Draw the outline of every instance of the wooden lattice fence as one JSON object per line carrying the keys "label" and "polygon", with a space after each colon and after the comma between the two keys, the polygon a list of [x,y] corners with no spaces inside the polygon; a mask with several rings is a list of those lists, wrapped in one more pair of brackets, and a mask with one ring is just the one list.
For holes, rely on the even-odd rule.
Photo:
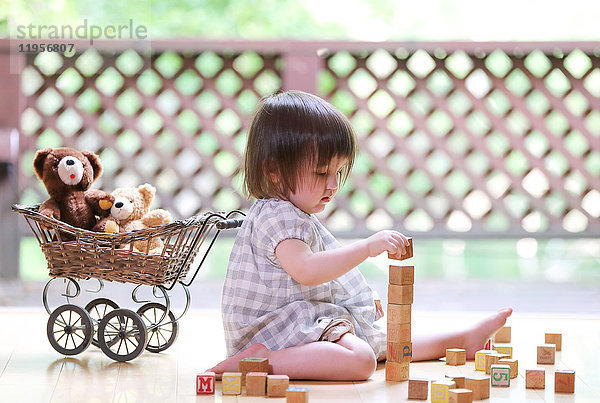
{"label": "wooden lattice fence", "polygon": [[160,205],[182,218],[203,210],[246,209],[250,203],[240,193],[239,176],[234,176],[241,159],[249,117],[260,97],[281,89],[303,89],[324,96],[351,118],[359,136],[361,153],[353,175],[323,219],[339,235],[358,236],[380,228],[393,228],[424,236],[460,237],[485,236],[597,236],[600,229],[600,50],[595,43],[447,43],[247,42],[153,41],[151,54],[136,50],[126,43],[107,41],[91,47],[82,44],[70,58],[55,54],[27,54],[21,77],[21,99],[19,184],[23,203],[46,199],[45,192],[33,175],[30,162],[36,149],[47,146],[70,146],[98,151],[106,168],[99,185],[105,190],[147,182],[157,185]]}

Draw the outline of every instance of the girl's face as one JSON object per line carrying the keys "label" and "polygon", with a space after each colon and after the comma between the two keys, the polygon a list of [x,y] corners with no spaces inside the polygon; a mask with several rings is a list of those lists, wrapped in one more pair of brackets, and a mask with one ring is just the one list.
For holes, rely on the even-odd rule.
{"label": "girl's face", "polygon": [[349,159],[342,157],[334,157],[330,162],[328,167],[323,167],[313,166],[308,168],[301,174],[294,192],[289,195],[289,199],[295,206],[308,214],[312,214],[322,212],[327,204],[331,201],[337,192],[342,169]]}

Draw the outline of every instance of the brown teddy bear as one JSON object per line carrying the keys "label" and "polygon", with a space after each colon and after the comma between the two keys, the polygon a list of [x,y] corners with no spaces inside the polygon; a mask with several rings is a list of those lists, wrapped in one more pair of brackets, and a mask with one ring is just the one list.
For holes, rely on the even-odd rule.
{"label": "brown teddy bear", "polygon": [[[108,216],[115,197],[101,190],[90,190],[90,185],[102,174],[102,167],[99,157],[92,152],[82,151],[64,147],[65,148],[47,148],[36,152],[33,165],[35,173],[45,186],[50,197],[39,207],[39,212],[44,215],[55,218],[73,226],[90,230],[96,225],[98,218]],[[73,237],[66,236],[67,240]]]}
{"label": "brown teddy bear", "polygon": [[[168,223],[172,221],[171,215],[168,211],[161,209],[150,210],[150,206],[154,198],[156,191],[154,187],[148,184],[144,184],[137,187],[127,188],[119,188],[113,191],[111,195],[114,197],[114,203],[112,207],[110,216],[101,220],[94,228],[95,231],[114,233],[121,232],[128,232]],[[161,254],[164,246],[162,240],[158,237],[154,237],[147,241],[134,241],[134,248],[145,253],[147,248],[149,254]]]}

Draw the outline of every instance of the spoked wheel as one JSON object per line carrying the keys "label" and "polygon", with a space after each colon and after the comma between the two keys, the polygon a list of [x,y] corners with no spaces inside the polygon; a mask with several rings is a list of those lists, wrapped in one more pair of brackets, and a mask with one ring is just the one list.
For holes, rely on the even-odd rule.
{"label": "spoked wheel", "polygon": [[136,313],[127,309],[115,309],[106,314],[98,325],[97,336],[100,348],[108,357],[116,361],[123,362],[131,360],[135,358],[141,354],[146,346],[148,340],[147,335],[147,328],[140,316]]}
{"label": "spoked wheel", "polygon": [[85,306],[85,310],[89,313],[92,319],[94,327],[94,332],[92,340],[92,345],[99,347],[98,339],[96,334],[99,322],[103,319],[106,314],[111,311],[119,308],[117,303],[109,299],[103,298],[98,298],[91,301]]}
{"label": "spoked wheel", "polygon": [[90,344],[92,340],[93,330],[92,320],[87,311],[78,306],[70,304],[66,304],[60,306],[51,313],[47,323],[47,336],[50,343],[55,350],[60,353],[66,355],[75,355],[84,351]]}
{"label": "spoked wheel", "polygon": [[176,340],[178,333],[178,324],[174,314],[169,310],[168,315],[162,319],[166,309],[164,305],[157,303],[147,303],[138,309],[137,313],[141,316],[148,330],[148,343],[145,349],[151,352],[156,353],[163,351],[170,347]]}

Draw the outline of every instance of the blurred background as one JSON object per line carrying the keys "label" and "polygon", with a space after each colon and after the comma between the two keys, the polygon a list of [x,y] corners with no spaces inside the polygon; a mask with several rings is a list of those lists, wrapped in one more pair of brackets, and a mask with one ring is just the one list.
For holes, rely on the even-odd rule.
{"label": "blurred background", "polygon": [[[491,310],[507,305],[523,312],[588,314],[600,312],[600,25],[600,7],[596,1],[506,1],[496,7],[479,1],[448,1],[394,2],[379,0],[315,1],[235,0],[110,2],[106,1],[0,1],[0,306],[40,306],[41,290],[48,279],[45,258],[22,218],[9,210],[12,203],[34,204],[47,200],[47,192],[33,173],[32,162],[37,148],[66,146],[94,151],[101,157],[105,171],[94,186],[105,190],[151,182],[158,189],[155,207],[167,208],[179,219],[209,210],[247,209],[252,203],[243,197],[237,172],[243,153],[248,121],[260,97],[284,89],[298,89],[314,93],[330,101],[350,118],[358,134],[361,152],[350,180],[321,218],[342,242],[351,242],[383,228],[393,228],[414,237],[415,310]],[[194,308],[218,308],[222,283],[234,234],[222,233],[191,289]],[[388,260],[380,256],[360,265],[363,273],[385,301]],[[64,52],[35,52],[30,46],[41,43],[69,45]],[[102,35],[92,39],[92,26],[100,28]],[[124,27],[115,38],[115,27]]]}

